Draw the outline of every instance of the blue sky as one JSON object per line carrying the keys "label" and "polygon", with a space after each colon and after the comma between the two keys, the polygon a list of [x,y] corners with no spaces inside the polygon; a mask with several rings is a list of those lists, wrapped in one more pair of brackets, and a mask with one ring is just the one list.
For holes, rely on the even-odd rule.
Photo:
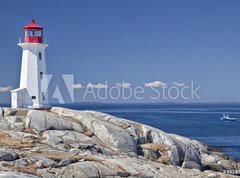
{"label": "blue sky", "polygon": [[[47,58],[48,72],[55,75],[52,87],[62,82],[60,74],[75,74],[75,82],[85,86],[90,82],[94,84],[103,83],[107,80],[109,85],[114,85],[119,82],[124,81],[130,83],[132,87],[141,86],[148,82],[159,81],[169,84],[176,82],[187,84],[193,81],[200,86],[201,100],[194,101],[240,101],[240,84],[239,80],[240,54],[240,1],[236,0],[180,0],[130,0],[84,0],[53,0],[49,1],[45,0],[38,1],[28,0],[17,1],[13,0],[2,0],[0,4],[0,40],[0,58],[1,62],[0,79],[0,87],[9,86],[17,88],[19,84],[21,53],[21,48],[17,46],[18,38],[23,36],[22,26],[29,24],[32,19],[44,27],[44,34],[50,46],[47,50]],[[10,102],[10,96],[8,92],[0,93],[0,103]],[[81,94],[76,93],[75,97]],[[150,91],[147,95],[151,95]]]}

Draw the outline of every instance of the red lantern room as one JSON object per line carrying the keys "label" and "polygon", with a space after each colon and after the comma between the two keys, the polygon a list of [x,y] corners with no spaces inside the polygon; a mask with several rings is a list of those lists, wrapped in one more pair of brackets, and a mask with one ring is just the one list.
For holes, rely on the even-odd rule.
{"label": "red lantern room", "polygon": [[36,24],[34,20],[32,20],[32,22],[28,25],[24,27],[24,31],[25,33],[24,38],[24,42],[27,43],[42,43],[43,41],[43,28],[37,24]]}

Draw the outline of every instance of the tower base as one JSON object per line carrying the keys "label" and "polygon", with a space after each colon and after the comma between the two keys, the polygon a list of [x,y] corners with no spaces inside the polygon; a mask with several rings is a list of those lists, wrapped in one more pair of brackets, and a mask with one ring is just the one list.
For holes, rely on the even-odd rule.
{"label": "tower base", "polygon": [[32,99],[28,93],[27,89],[25,88],[17,88],[19,89],[12,90],[11,93],[11,107],[14,108],[31,108],[35,109],[40,108],[49,108],[50,106],[49,104],[35,103],[37,102],[33,103]]}

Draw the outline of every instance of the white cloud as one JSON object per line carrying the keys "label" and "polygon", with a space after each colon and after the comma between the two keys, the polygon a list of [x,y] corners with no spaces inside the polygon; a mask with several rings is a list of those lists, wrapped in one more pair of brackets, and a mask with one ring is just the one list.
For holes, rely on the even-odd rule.
{"label": "white cloud", "polygon": [[12,90],[12,86],[9,86],[5,87],[0,87],[0,93],[8,92]]}
{"label": "white cloud", "polygon": [[99,83],[95,85],[90,83],[87,85],[87,88],[94,88],[99,89],[104,88],[108,88],[108,85],[107,84],[103,84]]}
{"label": "white cloud", "polygon": [[178,87],[182,87],[186,84],[178,82],[177,82],[173,82],[172,84]]}
{"label": "white cloud", "polygon": [[162,87],[168,85],[166,83],[159,81],[152,81],[154,82],[145,83],[145,87]]}
{"label": "white cloud", "polygon": [[121,88],[128,88],[132,86],[130,85],[132,84],[123,82],[121,83],[116,83],[116,87],[117,86]]}
{"label": "white cloud", "polygon": [[73,84],[73,88],[72,86],[73,89],[79,89],[84,87],[80,84]]}

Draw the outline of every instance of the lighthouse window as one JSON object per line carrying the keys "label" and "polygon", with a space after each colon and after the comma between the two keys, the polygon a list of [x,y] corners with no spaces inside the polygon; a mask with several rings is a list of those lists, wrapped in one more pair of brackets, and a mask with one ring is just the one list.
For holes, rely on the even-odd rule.
{"label": "lighthouse window", "polygon": [[30,98],[35,99],[36,99],[36,96],[33,96]]}
{"label": "lighthouse window", "polygon": [[35,36],[40,37],[41,37],[41,31],[40,30],[36,30],[35,32]]}
{"label": "lighthouse window", "polygon": [[35,36],[34,30],[27,30],[25,35],[27,36],[31,36],[29,37],[34,36]]}
{"label": "lighthouse window", "polygon": [[43,72],[40,72],[40,78],[43,79]]}
{"label": "lighthouse window", "polygon": [[40,61],[42,58],[42,53],[40,51],[38,55],[40,56],[38,56]]}
{"label": "lighthouse window", "polygon": [[45,94],[46,93],[42,92],[42,99],[44,102],[45,98]]}
{"label": "lighthouse window", "polygon": [[41,37],[42,35],[42,31],[40,30],[26,30],[25,32],[25,36],[34,37],[32,36]]}

